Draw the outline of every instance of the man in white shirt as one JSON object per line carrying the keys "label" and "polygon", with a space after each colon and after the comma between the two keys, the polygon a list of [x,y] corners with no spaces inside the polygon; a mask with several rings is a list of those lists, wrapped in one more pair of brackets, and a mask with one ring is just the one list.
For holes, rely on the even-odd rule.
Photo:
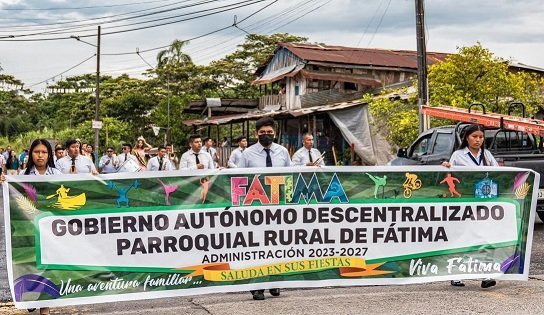
{"label": "man in white shirt", "polygon": [[291,160],[288,152],[286,148],[274,142],[275,132],[274,130],[275,124],[274,120],[270,117],[266,117],[259,119],[256,123],[256,136],[259,141],[243,151],[244,167],[287,167],[291,166]]}
{"label": "man in white shirt", "polygon": [[241,136],[237,138],[238,148],[232,151],[228,162],[228,167],[231,168],[235,168],[242,167],[246,164],[243,160],[243,151],[247,148],[248,142],[247,144],[247,139],[245,136]]}
{"label": "man in white shirt", "polygon": [[296,151],[292,158],[293,166],[324,166],[325,164],[322,157],[321,158],[321,154],[318,149],[313,148],[314,141],[312,133],[304,133],[302,137],[302,141],[303,147]]}
{"label": "man in white shirt", "polygon": [[137,157],[131,154],[132,149],[132,145],[128,143],[124,143],[122,146],[122,153],[118,155],[118,159],[119,163],[118,172],[135,172],[139,171],[140,165],[139,161],[138,161]]}
{"label": "man in white shirt", "polygon": [[55,149],[55,154],[54,163],[56,168],[59,169],[58,165],[58,161],[64,157],[65,155],[65,148],[64,148],[61,146],[56,146]]}
{"label": "man in white shirt", "polygon": [[[255,134],[259,141],[243,151],[243,161],[244,167],[257,167],[261,168],[268,167],[287,167],[291,166],[291,162],[289,154],[286,148],[278,144],[274,143],[275,131],[274,129],[275,123],[274,119],[270,117],[264,117],[256,121],[256,132]],[[254,300],[265,300],[264,290],[250,290]],[[281,292],[279,288],[269,289],[271,296],[279,296]]]}
{"label": "man in white shirt", "polygon": [[179,169],[214,169],[215,165],[212,158],[210,154],[202,150],[202,140],[200,135],[196,134],[189,137],[189,143],[190,149],[181,156]]}
{"label": "man in white shirt", "polygon": [[214,141],[212,138],[205,138],[203,141],[204,147],[201,149],[206,152],[211,156],[215,166],[216,167],[220,166],[218,164],[219,158],[218,160],[217,150],[213,147]]}
{"label": "man in white shirt", "polygon": [[169,159],[166,154],[167,154],[167,152],[166,147],[162,146],[158,146],[158,155],[152,158],[148,161],[147,168],[148,171],[170,171],[174,169]]}
{"label": "man in white shirt", "polygon": [[65,174],[72,174],[91,173],[97,175],[98,173],[95,166],[91,160],[79,154],[80,152],[79,143],[75,139],[71,139],[66,141],[67,156],[64,157],[58,160],[57,166],[60,171]]}
{"label": "man in white shirt", "polygon": [[103,174],[113,173],[117,172],[117,169],[119,165],[119,162],[117,157],[114,153],[114,148],[112,147],[108,147],[106,151],[106,155],[102,156],[99,162],[99,167],[102,171]]}

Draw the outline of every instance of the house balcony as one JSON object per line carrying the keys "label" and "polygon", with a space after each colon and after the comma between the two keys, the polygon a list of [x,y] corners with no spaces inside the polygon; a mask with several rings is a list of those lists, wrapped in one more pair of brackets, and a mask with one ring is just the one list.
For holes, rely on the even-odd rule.
{"label": "house balcony", "polygon": [[301,106],[303,108],[336,103],[361,99],[367,91],[343,92],[336,90],[324,90],[322,91],[306,94],[300,96]]}
{"label": "house balcony", "polygon": [[284,94],[280,94],[276,95],[265,95],[260,97],[259,100],[259,109],[262,110],[272,109],[277,110],[284,108],[286,108],[286,95]]}

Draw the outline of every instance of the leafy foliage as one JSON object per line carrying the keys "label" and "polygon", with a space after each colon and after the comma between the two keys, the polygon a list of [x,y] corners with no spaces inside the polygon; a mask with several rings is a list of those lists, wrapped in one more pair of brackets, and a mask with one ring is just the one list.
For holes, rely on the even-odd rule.
{"label": "leafy foliage", "polygon": [[[544,79],[527,72],[514,72],[509,69],[508,61],[494,56],[492,52],[478,44],[473,46],[460,48],[457,54],[449,55],[445,61],[430,66],[428,78],[431,105],[445,105],[466,108],[472,103],[477,102],[485,104],[487,111],[507,114],[509,103],[515,100],[523,102],[526,106],[528,115],[532,115],[542,108],[544,100],[542,97],[544,85]],[[386,136],[389,141],[401,147],[405,147],[417,138],[419,125],[418,118],[417,103],[415,98],[411,98],[406,101],[382,98],[375,100],[368,99],[371,112],[374,116],[376,125]],[[431,121],[431,127],[451,123],[451,121],[434,118]]]}

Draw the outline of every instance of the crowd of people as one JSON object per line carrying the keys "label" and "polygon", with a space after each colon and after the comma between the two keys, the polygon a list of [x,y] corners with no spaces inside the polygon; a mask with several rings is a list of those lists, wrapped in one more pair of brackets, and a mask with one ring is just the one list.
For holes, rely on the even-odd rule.
{"label": "crowd of people", "polygon": [[[139,138],[134,148],[128,143],[123,144],[121,153],[117,154],[113,147],[108,147],[105,154],[100,158],[97,169],[92,159],[92,147],[75,139],[66,140],[65,147],[57,146],[53,149],[48,141],[44,139],[34,140],[29,149],[18,155],[9,147],[0,156],[0,165],[7,170],[3,174],[45,175],[84,173],[102,174],[121,172],[152,171],[166,171],[190,169],[208,169],[223,168],[218,165],[217,152],[213,145],[213,140],[209,138],[202,139],[200,135],[195,134],[189,138],[187,151],[178,159],[171,145],[157,147],[157,156],[149,157],[151,147],[143,138]],[[286,148],[274,142],[276,125],[272,117],[260,118],[256,123],[255,135],[259,141],[248,147],[248,139],[242,136],[237,139],[238,147],[231,152],[227,165],[228,168],[251,168],[305,166],[324,166],[323,155],[313,147],[314,142],[312,133],[305,133],[302,137],[302,147],[291,156]],[[471,125],[465,131],[460,149],[453,154],[449,162],[442,163],[444,167],[461,166],[496,166],[497,162],[485,147],[483,128],[478,125]],[[252,297],[256,300],[265,300],[264,290],[251,290]],[[481,287],[486,288],[496,285],[496,281],[492,279],[483,279]],[[270,295],[280,296],[280,289],[270,289]],[[451,281],[452,286],[464,286],[463,281]],[[41,308],[41,314],[47,314],[48,308]],[[5,180],[5,176],[0,174],[0,182]],[[222,142],[226,145],[226,139]]]}

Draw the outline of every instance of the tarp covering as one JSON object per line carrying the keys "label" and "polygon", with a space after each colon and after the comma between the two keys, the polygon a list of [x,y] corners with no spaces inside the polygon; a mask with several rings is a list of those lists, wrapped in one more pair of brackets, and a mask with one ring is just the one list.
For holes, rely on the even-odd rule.
{"label": "tarp covering", "polygon": [[341,132],[345,140],[349,143],[353,145],[355,153],[360,157],[364,165],[376,165],[377,163],[375,144],[372,137],[368,108],[368,105],[361,105],[341,110],[337,110],[328,112],[329,116]]}

